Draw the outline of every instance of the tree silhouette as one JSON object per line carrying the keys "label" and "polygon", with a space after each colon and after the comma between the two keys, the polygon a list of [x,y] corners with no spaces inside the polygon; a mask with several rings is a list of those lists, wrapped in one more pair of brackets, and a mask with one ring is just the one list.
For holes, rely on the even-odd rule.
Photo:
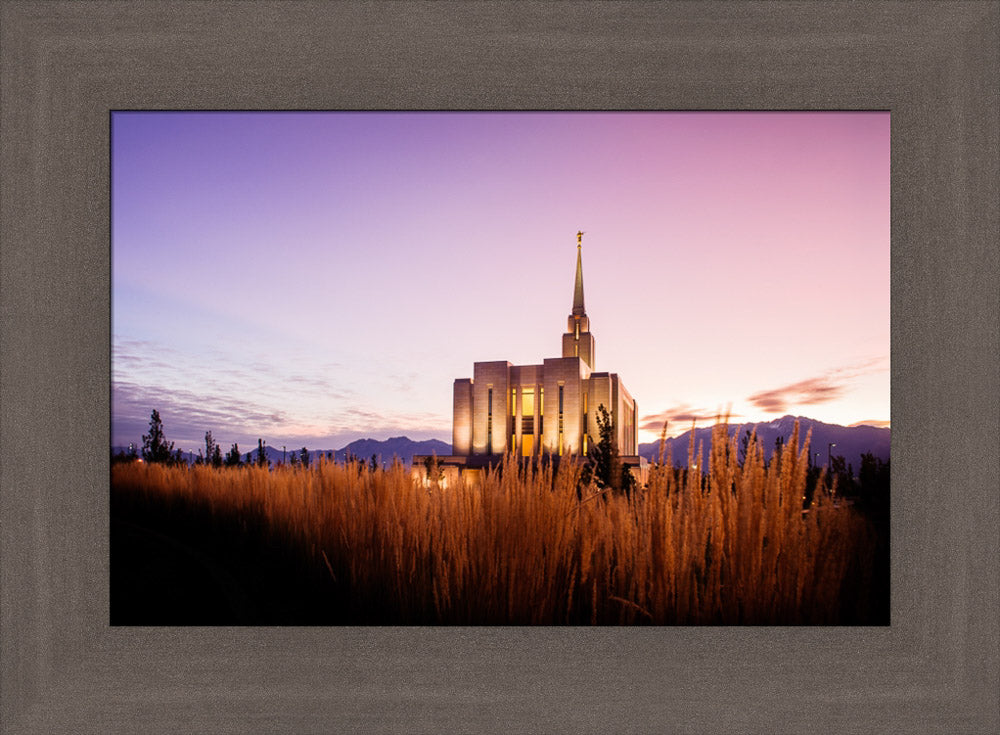
{"label": "tree silhouette", "polygon": [[231,449],[225,459],[225,466],[230,467],[237,467],[241,465],[241,457],[237,443],[234,443]]}
{"label": "tree silhouette", "polygon": [[207,465],[209,463],[214,464],[214,458],[217,445],[213,439],[211,431],[207,431],[205,435],[205,451],[204,460]]}
{"label": "tree silhouette", "polygon": [[858,499],[862,507],[879,525],[882,539],[888,539],[888,523],[890,507],[890,484],[891,474],[889,461],[884,461],[870,453],[863,453],[861,457],[861,462],[859,470],[859,495]]}
{"label": "tree silhouette", "polygon": [[751,429],[747,429],[741,438],[740,442],[738,458],[738,464],[741,468],[745,463],[749,448],[751,438],[753,433]]}
{"label": "tree silhouette", "polygon": [[111,460],[112,464],[132,462],[139,458],[134,444],[130,443],[127,451],[121,449],[117,454],[113,453]]}
{"label": "tree silhouette", "polygon": [[597,410],[596,419],[598,427],[599,439],[591,454],[591,460],[592,476],[598,487],[629,493],[634,489],[634,478],[631,472],[623,465],[618,447],[614,437],[614,424],[605,406],[601,403]]}
{"label": "tree silhouette", "polygon": [[165,439],[161,418],[157,410],[153,409],[151,414],[149,434],[142,435],[143,444],[142,455],[144,461],[158,463],[170,463],[172,459],[173,447],[173,442],[167,443]]}
{"label": "tree silhouette", "polygon": [[263,440],[259,437],[258,444],[258,451],[257,462],[258,466],[269,466],[270,463],[266,456]]}
{"label": "tree silhouette", "polygon": [[300,451],[300,461],[304,467],[308,467],[310,459],[309,457],[309,453],[306,447],[302,447]]}

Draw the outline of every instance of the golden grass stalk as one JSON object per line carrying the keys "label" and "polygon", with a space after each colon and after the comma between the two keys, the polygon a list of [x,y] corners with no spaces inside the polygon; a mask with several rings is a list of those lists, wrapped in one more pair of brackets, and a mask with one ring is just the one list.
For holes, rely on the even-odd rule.
{"label": "golden grass stalk", "polygon": [[873,542],[868,523],[845,504],[839,504],[819,486],[812,505],[804,511],[809,437],[800,448],[798,426],[782,451],[766,464],[758,440],[752,436],[741,466],[735,440],[722,425],[714,430],[706,467],[698,467],[692,440],[687,468],[672,468],[669,459],[653,467],[647,488],[629,497],[599,492],[593,485],[578,492],[579,467],[567,463],[557,472],[509,457],[476,488],[459,482],[428,490],[401,465],[372,471],[360,463],[338,464],[322,461],[309,468],[182,468],[136,463],[112,468],[113,502],[166,503],[177,512],[195,512],[222,519],[253,519],[273,543],[298,554],[304,564],[318,565],[330,584],[343,585],[351,619],[362,621],[376,609],[381,621],[462,624],[786,624],[839,622],[852,614],[841,609],[851,563],[870,567]]}

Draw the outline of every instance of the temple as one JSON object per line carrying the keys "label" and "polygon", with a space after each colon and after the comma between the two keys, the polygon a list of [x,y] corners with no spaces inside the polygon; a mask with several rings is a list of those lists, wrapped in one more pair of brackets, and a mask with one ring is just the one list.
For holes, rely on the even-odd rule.
{"label": "temple", "polygon": [[[472,378],[456,378],[454,386],[452,456],[438,458],[440,465],[451,475],[458,473],[473,480],[485,466],[498,464],[503,454],[510,452],[526,458],[544,454],[554,457],[572,455],[587,456],[599,436],[597,420],[599,406],[603,406],[610,416],[617,445],[625,465],[636,474],[640,464],[637,441],[637,404],[616,373],[596,371],[595,340],[585,308],[582,261],[582,232],[578,232],[576,267],[572,306],[561,342],[561,356],[543,359],[540,364],[514,365],[506,361],[474,362]],[[419,472],[421,457],[414,457],[414,468]]]}

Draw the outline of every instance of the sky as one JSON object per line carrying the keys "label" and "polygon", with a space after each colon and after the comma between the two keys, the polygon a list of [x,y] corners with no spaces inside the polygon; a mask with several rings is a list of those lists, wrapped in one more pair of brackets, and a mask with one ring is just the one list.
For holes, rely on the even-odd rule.
{"label": "sky", "polygon": [[617,372],[638,404],[640,442],[676,435],[728,413],[734,422],[768,421],[789,413],[837,424],[889,425],[890,125],[888,112],[708,113],[114,112],[111,121],[112,242],[112,445],[140,444],[153,408],[160,412],[167,440],[188,451],[203,447],[206,430],[226,451],[235,441],[245,453],[261,438],[269,445],[333,450],[359,438],[451,439],[452,381],[471,376],[474,361],[498,360],[531,365],[559,355],[572,303],[578,229],[584,232],[582,252],[586,305],[596,343],[596,370]]}

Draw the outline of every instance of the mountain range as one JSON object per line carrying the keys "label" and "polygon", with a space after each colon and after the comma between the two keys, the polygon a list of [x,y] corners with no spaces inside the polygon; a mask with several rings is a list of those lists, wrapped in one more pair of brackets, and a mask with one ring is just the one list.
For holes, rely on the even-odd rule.
{"label": "mountain range", "polygon": [[[742,437],[749,430],[755,430],[764,450],[766,460],[772,456],[777,437],[787,443],[797,420],[800,425],[800,442],[804,441],[807,432],[812,428],[811,451],[814,461],[823,466],[827,463],[828,444],[830,457],[843,456],[856,472],[860,466],[861,453],[869,452],[885,462],[890,459],[891,429],[863,425],[850,427],[825,423],[804,417],[786,416],[772,421],[729,425],[728,432]],[[396,456],[406,465],[411,465],[414,454],[446,456],[451,454],[451,444],[435,439],[415,441],[401,435],[384,440],[359,439],[338,450],[312,450],[308,452],[311,461],[320,456],[327,457],[332,456],[338,461],[343,461],[349,456],[368,461],[375,454],[377,463],[389,465]],[[691,431],[666,440],[666,450],[675,466],[686,465]],[[265,454],[272,464],[288,461],[292,452],[298,453],[302,448],[287,447],[287,453],[268,444],[265,448]],[[706,457],[710,447],[712,427],[694,429],[696,451],[699,444],[703,445]],[[650,461],[658,460],[660,441],[639,444],[639,455]],[[182,454],[190,463],[196,459],[197,453],[186,452]],[[257,450],[255,446],[250,452],[251,459],[256,460]],[[112,452],[126,451],[128,447],[114,447]],[[224,445],[222,449],[224,457],[228,449]],[[245,460],[248,452],[244,451],[241,456]]]}
{"label": "mountain range", "polygon": [[[756,431],[757,438],[762,444],[766,460],[772,456],[778,436],[787,444],[797,420],[800,428],[800,448],[808,432],[812,430],[810,449],[815,464],[827,465],[828,455],[832,457],[843,456],[847,463],[851,464],[855,472],[859,469],[862,453],[870,453],[884,461],[890,460],[891,429],[864,425],[848,427],[820,422],[809,418],[786,415],[781,418],[768,422],[730,424],[728,428],[729,436],[737,435],[741,439],[747,430]],[[691,430],[679,436],[666,439],[665,448],[675,466],[687,464]],[[708,455],[713,427],[694,429],[696,453],[699,445],[703,445],[704,457]],[[660,444],[658,440],[639,445],[639,455],[651,461],[658,460]]]}
{"label": "mountain range", "polygon": [[[320,457],[330,458],[332,453],[333,460],[341,462],[346,461],[348,457],[368,461],[374,455],[378,463],[388,466],[395,457],[408,466],[412,463],[413,455],[434,454],[441,456],[451,454],[451,445],[436,439],[418,441],[412,440],[405,436],[400,436],[382,440],[368,438],[356,440],[340,449],[334,450],[308,450],[310,462]],[[293,452],[300,457],[301,447],[287,447],[287,453],[268,444],[265,448],[265,455],[273,464],[290,461],[290,456]],[[256,460],[258,452],[255,447],[250,453],[252,460]]]}
{"label": "mountain range", "polygon": [[[328,458],[332,456],[337,461],[344,462],[348,456],[367,461],[375,454],[378,464],[389,465],[396,456],[407,466],[411,464],[413,455],[434,454],[441,456],[451,454],[451,445],[436,439],[417,441],[401,436],[381,441],[369,438],[357,440],[340,449],[308,450],[310,462],[320,457]],[[290,461],[293,453],[299,458],[302,447],[287,446],[286,451],[270,445],[265,445],[265,455],[272,464]],[[182,457],[191,464],[198,458],[198,452],[182,452]],[[250,460],[255,462],[259,451],[254,446],[249,452]],[[241,447],[241,460],[247,461],[249,447]],[[112,453],[127,452],[129,447],[112,447]],[[224,444],[221,448],[223,457],[229,452],[228,447]],[[141,453],[141,446],[136,449]]]}

